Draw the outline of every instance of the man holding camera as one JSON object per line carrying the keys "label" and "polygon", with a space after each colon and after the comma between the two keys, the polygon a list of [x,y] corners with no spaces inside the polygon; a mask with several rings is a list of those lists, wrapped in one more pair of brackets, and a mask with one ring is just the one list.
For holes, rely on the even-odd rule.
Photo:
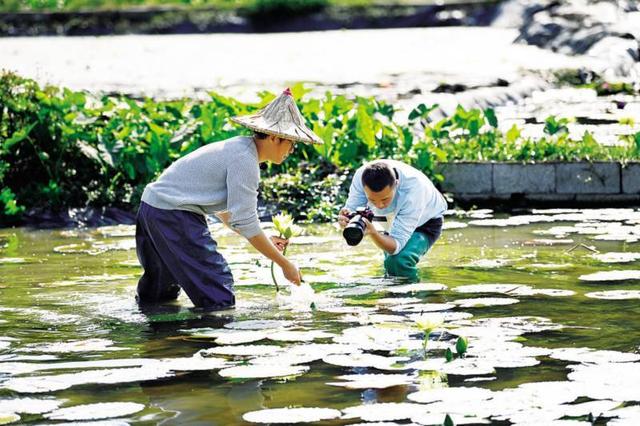
{"label": "man holding camera", "polygon": [[[357,170],[352,180],[346,205],[340,210],[338,220],[341,227],[345,229],[344,235],[350,245],[359,243],[359,238],[352,238],[354,229],[362,223],[363,235],[369,235],[376,246],[384,251],[385,258],[384,262],[385,272],[388,276],[408,278],[413,281],[418,281],[418,270],[416,266],[420,259],[433,245],[441,234],[443,222],[443,214],[447,208],[447,204],[443,196],[422,172],[402,162],[384,159],[365,164]],[[387,217],[387,232],[380,232],[370,223],[373,215]],[[363,206],[371,209],[369,214]]]}

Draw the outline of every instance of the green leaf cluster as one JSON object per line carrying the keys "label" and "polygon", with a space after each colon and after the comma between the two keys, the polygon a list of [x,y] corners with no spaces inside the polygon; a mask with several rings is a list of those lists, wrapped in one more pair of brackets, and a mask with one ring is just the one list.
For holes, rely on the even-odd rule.
{"label": "green leaf cluster", "polygon": [[[135,209],[146,184],[156,178],[170,163],[204,145],[250,132],[229,122],[232,116],[253,113],[276,97],[270,92],[261,92],[257,103],[249,104],[214,93],[205,100],[181,99],[163,101],[125,96],[97,95],[52,87],[41,87],[33,81],[10,73],[1,73],[0,78],[0,224],[14,221],[28,208],[62,209],[67,207],[106,206]],[[401,119],[392,105],[371,97],[348,97],[327,92],[321,97],[304,96],[310,91],[300,83],[291,87],[293,95],[309,126],[320,136],[324,143],[320,145],[300,145],[283,165],[269,165],[263,173],[260,192],[265,201],[291,213],[297,221],[331,221],[345,199],[352,174],[364,161],[380,158],[393,158],[415,166],[437,182],[442,178],[434,173],[436,163],[462,161],[524,161],[635,160],[640,158],[640,132],[623,137],[618,146],[601,146],[588,131],[578,141],[568,137],[568,119],[549,117],[545,122],[545,136],[539,139],[525,137],[516,125],[502,132],[494,111],[458,107],[454,113],[437,121],[431,118],[438,105],[420,105],[408,114],[408,123]]]}

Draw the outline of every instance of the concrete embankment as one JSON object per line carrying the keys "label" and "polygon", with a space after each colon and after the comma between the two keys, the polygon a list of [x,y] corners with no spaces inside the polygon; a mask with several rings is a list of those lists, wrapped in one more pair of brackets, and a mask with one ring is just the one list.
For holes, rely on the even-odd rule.
{"label": "concrete embankment", "polygon": [[441,185],[443,191],[451,193],[455,201],[463,205],[473,205],[490,206],[501,205],[511,207],[553,206],[568,205],[572,206],[587,205],[593,206],[626,205],[640,205],[640,163],[598,162],[548,162],[531,164],[515,163],[481,163],[462,162],[441,164],[438,171],[444,176],[444,181]]}

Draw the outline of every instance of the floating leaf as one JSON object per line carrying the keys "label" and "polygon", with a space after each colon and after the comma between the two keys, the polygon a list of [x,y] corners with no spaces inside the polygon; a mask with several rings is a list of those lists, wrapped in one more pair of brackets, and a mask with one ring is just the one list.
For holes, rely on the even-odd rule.
{"label": "floating leaf", "polygon": [[640,280],[640,270],[618,270],[616,271],[603,271],[591,274],[581,275],[578,279],[582,281],[593,282],[604,282],[619,281],[636,280]]}
{"label": "floating leaf", "polygon": [[269,365],[246,365],[227,368],[219,371],[220,376],[228,378],[239,378],[243,379],[287,377],[303,374],[310,368],[306,366],[291,366]]}
{"label": "floating leaf", "polygon": [[46,418],[54,420],[87,420],[113,418],[131,415],[143,410],[145,405],[131,402],[114,402],[112,403],[102,403],[79,405],[71,407],[61,408],[44,415]]}
{"label": "floating leaf", "polygon": [[334,419],[341,416],[341,412],[338,410],[326,408],[299,407],[297,408],[288,408],[268,409],[249,412],[243,415],[243,420],[253,423],[284,424],[307,423]]}

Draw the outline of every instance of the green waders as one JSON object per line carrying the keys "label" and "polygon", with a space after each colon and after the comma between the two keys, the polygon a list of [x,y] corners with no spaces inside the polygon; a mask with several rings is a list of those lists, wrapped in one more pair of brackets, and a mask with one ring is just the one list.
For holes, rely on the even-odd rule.
{"label": "green waders", "polygon": [[418,271],[417,264],[421,258],[430,248],[430,240],[424,232],[415,231],[410,238],[403,249],[397,255],[390,255],[385,252],[385,258],[384,263],[385,273],[390,276],[407,278],[414,282],[418,281]]}

